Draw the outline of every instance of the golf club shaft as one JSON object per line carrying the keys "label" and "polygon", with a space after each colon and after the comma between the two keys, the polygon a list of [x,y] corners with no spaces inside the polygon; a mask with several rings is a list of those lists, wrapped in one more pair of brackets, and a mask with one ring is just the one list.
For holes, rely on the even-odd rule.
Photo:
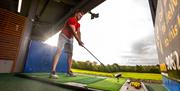
{"label": "golf club shaft", "polygon": [[[105,66],[95,55],[94,57],[94,54],[89,51],[85,46],[83,46],[95,59],[100,62],[101,65],[106,69],[107,69],[108,72],[111,73],[110,69]],[[112,76],[113,76],[113,75],[112,74]]]}
{"label": "golf club shaft", "polygon": [[100,60],[95,56],[94,55],[94,54],[89,51],[85,46],[83,46],[95,59],[100,62],[101,65],[106,69],[107,69],[107,70],[110,74],[111,72]]}
{"label": "golf club shaft", "polygon": [[98,58],[94,56],[94,54],[89,51],[85,46],[83,46],[92,56],[104,66],[104,65]]}

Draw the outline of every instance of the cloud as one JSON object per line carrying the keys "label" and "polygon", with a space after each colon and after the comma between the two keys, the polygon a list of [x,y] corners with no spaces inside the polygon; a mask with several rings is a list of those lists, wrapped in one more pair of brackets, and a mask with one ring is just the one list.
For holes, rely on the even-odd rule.
{"label": "cloud", "polygon": [[131,52],[137,54],[141,55],[148,54],[149,54],[156,51],[154,51],[155,49],[155,44],[154,39],[154,35],[150,35],[146,37],[139,40],[135,42],[134,41],[134,45],[133,43],[131,47]]}
{"label": "cloud", "polygon": [[143,38],[139,40],[134,42],[131,47],[131,51],[121,54],[121,58],[125,59],[127,64],[132,65],[145,65],[149,64],[147,65],[157,64],[159,63],[157,54],[156,47],[154,39],[154,35],[150,35],[148,36]]}

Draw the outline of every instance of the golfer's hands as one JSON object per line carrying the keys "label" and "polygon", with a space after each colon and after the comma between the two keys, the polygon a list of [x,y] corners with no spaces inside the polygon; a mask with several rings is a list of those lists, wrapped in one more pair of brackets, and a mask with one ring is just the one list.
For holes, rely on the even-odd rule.
{"label": "golfer's hands", "polygon": [[85,44],[81,41],[78,41],[78,44],[83,47],[84,45]]}

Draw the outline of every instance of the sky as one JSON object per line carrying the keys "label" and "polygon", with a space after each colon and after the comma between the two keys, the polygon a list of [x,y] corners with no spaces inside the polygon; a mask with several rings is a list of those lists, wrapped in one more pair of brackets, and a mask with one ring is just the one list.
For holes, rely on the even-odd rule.
{"label": "sky", "polygon": [[[80,22],[81,26],[81,31],[82,41],[84,42],[84,46],[88,49],[104,64],[111,64],[116,63],[120,65],[148,65],[159,64],[156,48],[154,36],[154,29],[153,25],[150,11],[149,7],[148,0],[107,0],[101,4],[92,10],[90,10],[94,13],[99,13],[99,18],[96,18],[92,20],[90,14],[85,14],[79,22]],[[84,61],[94,61],[98,63],[98,61],[82,47],[80,47],[75,39],[74,40],[73,60]],[[45,42],[49,42],[51,44],[55,45],[57,44],[58,34],[56,34],[50,39]]]}

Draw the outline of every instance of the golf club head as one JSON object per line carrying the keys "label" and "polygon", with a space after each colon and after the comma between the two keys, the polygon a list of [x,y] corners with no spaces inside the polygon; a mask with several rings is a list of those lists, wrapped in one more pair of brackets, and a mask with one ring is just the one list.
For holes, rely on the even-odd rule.
{"label": "golf club head", "polygon": [[116,79],[117,77],[118,79],[123,75],[120,73],[118,73],[114,75]]}

